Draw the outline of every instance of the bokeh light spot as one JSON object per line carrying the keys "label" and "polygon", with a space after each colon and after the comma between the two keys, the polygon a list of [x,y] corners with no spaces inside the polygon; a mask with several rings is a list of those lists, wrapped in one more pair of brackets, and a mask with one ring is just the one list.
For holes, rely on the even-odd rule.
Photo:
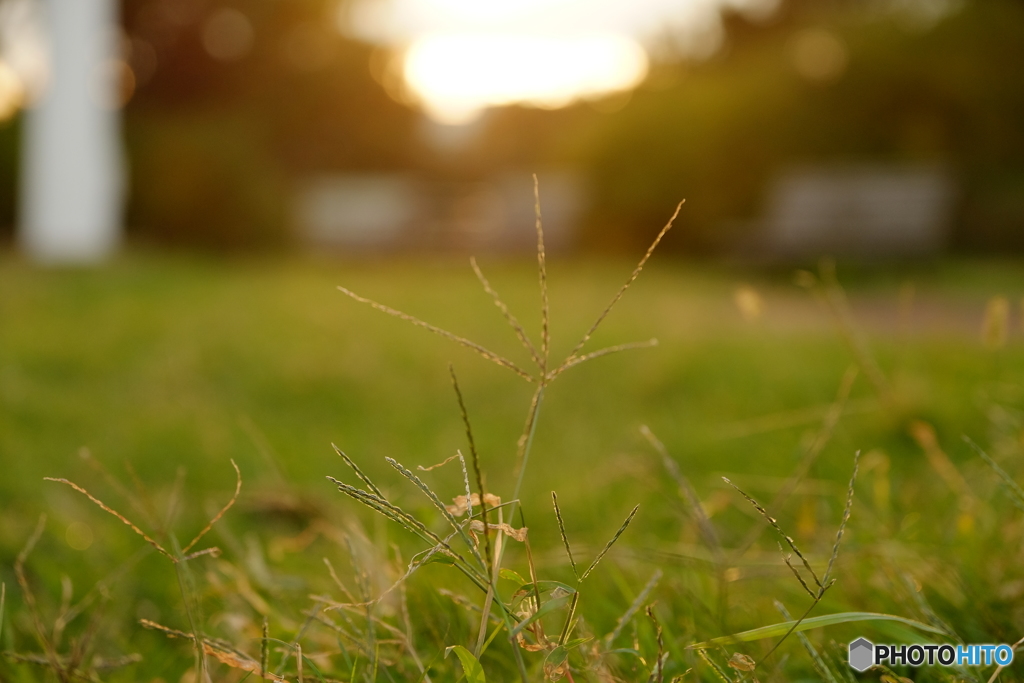
{"label": "bokeh light spot", "polygon": [[847,48],[840,38],[833,33],[822,29],[807,29],[797,34],[791,44],[790,53],[793,65],[798,74],[809,81],[820,83],[832,82],[841,77],[847,66],[849,57]]}
{"label": "bokeh light spot", "polygon": [[216,60],[226,62],[236,61],[246,56],[251,49],[254,41],[254,32],[252,24],[246,15],[237,9],[229,8],[222,8],[213,12],[203,24],[202,33],[202,44],[207,53]]}

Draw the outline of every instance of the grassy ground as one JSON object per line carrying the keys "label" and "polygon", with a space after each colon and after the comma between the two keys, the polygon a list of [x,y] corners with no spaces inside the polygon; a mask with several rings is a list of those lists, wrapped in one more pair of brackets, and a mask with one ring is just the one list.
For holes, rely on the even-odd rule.
{"label": "grassy ground", "polygon": [[[1,647],[45,664],[0,657],[0,680],[43,680],[63,654],[87,663],[139,652],[143,660],[97,674],[103,680],[188,680],[196,671],[190,643],[138,625],[139,618],[221,639],[258,661],[264,616],[268,619],[270,668],[296,680],[295,643],[307,654],[304,677],[359,681],[454,680],[464,671],[445,646],[476,647],[483,593],[450,565],[429,563],[371,607],[350,605],[382,594],[427,544],[338,492],[324,475],[359,484],[329,444],[343,448],[392,500],[442,534],[445,520],[424,495],[383,460],[389,456],[410,467],[435,465],[467,445],[447,365],[459,375],[487,489],[508,501],[515,487],[516,447],[534,388],[517,375],[445,340],[357,303],[335,289],[340,284],[478,342],[526,368],[531,362],[467,266],[450,262],[217,261],[136,254],[100,271],[41,271],[9,259],[0,262],[0,578],[7,587]],[[809,289],[793,285],[793,271],[751,272],[656,258],[586,348],[657,338],[661,345],[600,358],[569,370],[545,390],[521,497],[533,562],[538,577],[576,586],[551,506],[550,491],[557,490],[568,540],[582,572],[637,503],[640,511],[604,560],[579,588],[573,643],[564,672],[553,644],[523,657],[531,681],[563,675],[572,680],[720,680],[716,668],[687,645],[785,620],[773,601],[799,617],[815,602],[785,567],[776,534],[723,476],[766,505],[790,489],[792,495],[770,510],[822,577],[841,521],[855,451],[862,451],[851,518],[831,576],[837,579],[809,616],[859,611],[895,614],[950,633],[940,635],[895,622],[844,623],[791,636],[773,653],[778,636],[707,650],[723,675],[735,680],[849,679],[842,644],[861,634],[877,642],[1016,642],[1024,633],[1024,525],[1000,476],[960,439],[966,433],[1021,483],[1024,346],[1020,315],[1024,275],[1019,263],[948,263],[877,270],[840,268],[849,299],[820,281]],[[567,354],[634,267],[628,262],[554,259],[550,263],[552,359]],[[232,459],[244,478],[240,500],[194,549],[218,545],[223,554],[175,564],[79,493],[44,476],[74,480],[143,527],[173,556],[230,497],[235,483]],[[493,283],[537,341],[539,324],[536,272],[526,259],[481,263]],[[506,633],[499,633],[480,658],[488,681],[520,679]],[[45,635],[41,638],[13,568],[41,513],[48,515],[41,538],[24,565]],[[465,490],[457,462],[421,475],[446,503]],[[956,671],[925,667],[897,671],[916,680],[988,680],[995,667]],[[986,306],[998,295],[1009,297],[1006,339],[993,328],[985,339]],[[528,578],[531,570],[524,544],[509,539],[503,565]],[[230,656],[210,645],[212,680],[240,680],[245,672],[216,662]],[[540,622],[555,642],[569,610],[568,596]],[[640,431],[643,424],[658,435],[686,482],[682,484]],[[61,634],[59,614],[85,596],[87,603]],[[753,673],[726,664],[737,651],[759,662]],[[497,583],[504,602],[515,599],[517,581],[510,574]],[[1016,663],[999,680],[1024,680],[1024,665]],[[330,578],[326,557],[350,596]],[[533,628],[526,643],[546,644]]]}

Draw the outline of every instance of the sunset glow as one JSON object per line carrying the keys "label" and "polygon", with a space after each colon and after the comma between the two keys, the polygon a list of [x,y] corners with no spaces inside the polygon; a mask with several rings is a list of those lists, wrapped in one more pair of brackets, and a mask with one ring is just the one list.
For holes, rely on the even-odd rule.
{"label": "sunset glow", "polygon": [[443,123],[455,124],[469,122],[487,107],[521,103],[544,107],[563,107],[574,100],[628,89],[638,84],[647,73],[647,58],[642,46],[629,38],[613,34],[570,35],[554,37],[526,34],[507,34],[465,33],[428,35],[416,41],[405,53],[403,75],[408,86],[430,116]]}
{"label": "sunset glow", "polygon": [[669,48],[690,55],[708,54],[721,40],[720,8],[724,2],[736,8],[773,7],[775,0],[478,0],[356,0],[343,15],[345,30],[377,44],[387,45],[402,55],[400,70],[406,95],[436,121],[455,124],[471,121],[488,107],[520,103],[543,107],[560,107],[575,101],[631,89],[642,81],[649,67],[646,46],[655,41],[665,49],[665,36],[671,36]]}

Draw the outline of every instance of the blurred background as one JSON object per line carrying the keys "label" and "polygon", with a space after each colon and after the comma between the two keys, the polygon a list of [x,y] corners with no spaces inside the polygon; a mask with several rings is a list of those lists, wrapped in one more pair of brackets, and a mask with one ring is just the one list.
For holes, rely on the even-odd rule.
{"label": "blurred background", "polygon": [[[438,522],[428,503],[383,461],[430,467],[467,444],[447,367],[456,364],[489,492],[512,495],[518,441],[534,386],[450,343],[342,296],[339,284],[479,343],[525,368],[532,363],[464,262],[473,253],[534,341],[549,328],[553,363],[570,354],[682,198],[681,218],[585,352],[656,337],[659,347],[612,355],[566,372],[545,396],[522,499],[539,568],[569,581],[549,494],[557,489],[574,548],[595,555],[637,502],[642,511],[594,577],[580,610],[596,634],[609,633],[655,571],[665,574],[654,598],[672,653],[665,680],[699,666],[701,680],[718,680],[684,643],[777,622],[776,596],[801,615],[807,603],[747,503],[721,481],[725,475],[762,501],[779,500],[777,518],[821,567],[832,550],[855,450],[863,452],[856,504],[837,567],[841,581],[819,610],[887,612],[955,625],[965,642],[1016,642],[1024,631],[1024,523],[989,466],[960,439],[969,434],[1018,482],[1024,479],[1024,78],[1024,0],[111,0],[0,0],[0,576],[9,604],[0,657],[0,680],[29,681],[45,650],[12,567],[42,511],[50,518],[28,567],[43,615],[65,614],[72,595],[113,596],[97,630],[77,620],[67,633],[96,641],[103,657],[144,656],[103,680],[191,682],[189,646],[136,626],[139,618],[187,628],[177,571],[116,520],[47,476],[74,479],[161,540],[192,538],[231,496],[236,461],[244,479],[242,498],[207,537],[225,555],[200,558],[207,631],[256,653],[266,616],[276,638],[302,638],[310,593],[335,595],[318,557],[331,558],[346,583],[378,595],[400,577],[419,545],[337,493],[323,476],[346,476],[330,444],[342,446],[403,508]],[[426,655],[475,640],[478,624],[432,585],[466,591],[438,564],[409,582],[410,613],[433,615],[414,629]],[[549,250],[550,329],[538,310],[533,174],[537,175]],[[335,680],[386,680],[339,657],[333,634],[315,632],[308,649]],[[730,558],[716,561],[692,512],[695,499],[704,505]],[[464,492],[458,471],[445,468],[423,475],[445,500]],[[660,658],[661,637],[639,612],[634,633],[650,663]],[[806,654],[790,641],[782,679],[816,676]],[[484,660],[489,681],[502,681],[513,667],[497,643]],[[416,680],[415,664],[397,648],[394,680]],[[641,435],[642,424],[659,436],[671,457],[663,460]],[[610,660],[624,680],[646,680],[632,664]],[[437,656],[438,680],[455,680],[455,663]],[[696,494],[680,494],[672,473],[684,472]],[[510,563],[526,576],[526,558],[512,550]],[[105,264],[98,268],[45,268],[38,264]],[[1024,680],[1019,664],[999,680]]]}
{"label": "blurred background", "polygon": [[[353,253],[419,250],[515,250],[531,244],[532,172],[539,175],[550,240],[562,249],[608,250],[643,244],[685,196],[685,227],[668,246],[689,253],[786,259],[823,253],[884,257],[962,252],[1003,253],[1024,247],[1024,83],[1016,72],[1024,60],[1024,4],[1016,0],[648,0],[637,2],[558,0],[126,0],[119,5],[90,0],[102,21],[78,21],[68,31],[102,42],[91,77],[107,90],[96,100],[114,153],[93,150],[81,177],[112,176],[91,191],[110,196],[104,217],[128,243],[213,250],[311,250]],[[31,204],[68,202],[68,190],[55,190],[55,200],[38,198],[40,143],[28,144],[61,84],[56,53],[71,43],[54,19],[76,11],[68,0],[2,0],[0,18],[0,229],[8,244],[41,220]],[[73,162],[66,144],[54,165],[61,170]]]}

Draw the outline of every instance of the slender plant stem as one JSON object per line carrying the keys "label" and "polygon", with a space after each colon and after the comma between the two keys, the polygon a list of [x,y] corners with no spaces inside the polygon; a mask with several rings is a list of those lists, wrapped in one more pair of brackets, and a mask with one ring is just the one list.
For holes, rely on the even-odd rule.
{"label": "slender plant stem", "polygon": [[528,427],[519,465],[519,470],[515,487],[513,492],[509,516],[513,520],[524,480],[537,424],[541,404],[543,400],[545,386],[542,382],[538,387],[531,405],[531,410],[528,419]]}

